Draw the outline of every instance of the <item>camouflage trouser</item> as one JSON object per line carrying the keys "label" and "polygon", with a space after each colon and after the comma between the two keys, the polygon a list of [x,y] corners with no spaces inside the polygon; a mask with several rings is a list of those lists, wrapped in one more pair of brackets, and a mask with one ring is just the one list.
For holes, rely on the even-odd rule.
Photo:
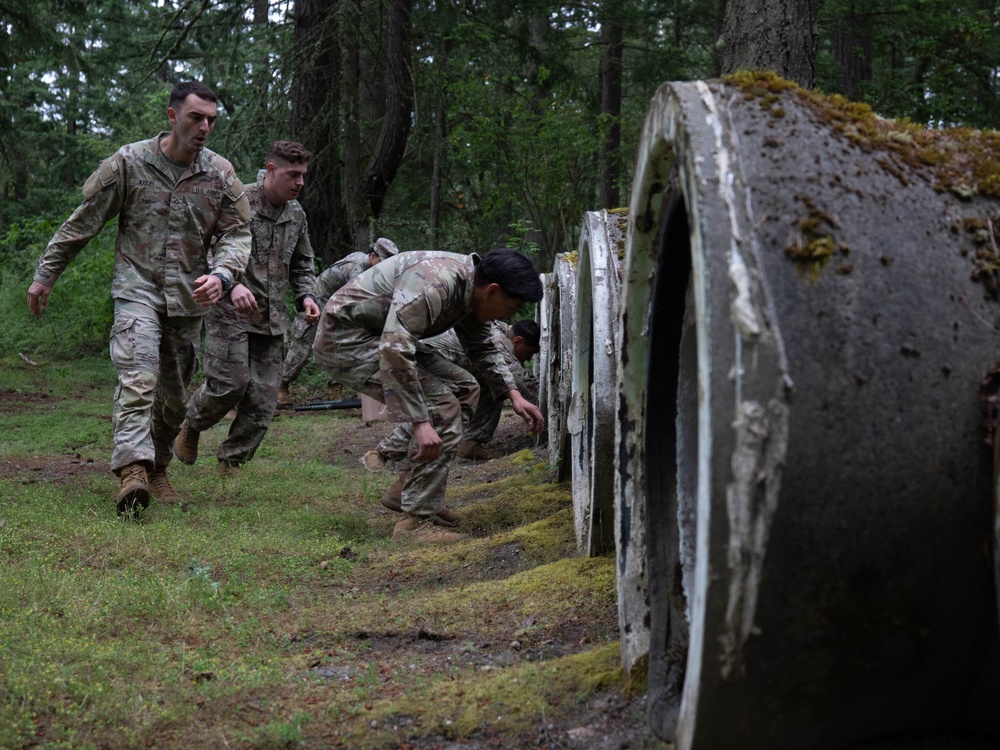
{"label": "camouflage trouser", "polygon": [[[473,415],[464,426],[463,439],[474,440],[485,444],[491,440],[498,426],[505,398],[498,399],[494,397],[487,384],[482,378],[476,377],[481,389],[478,404]],[[400,426],[379,444],[378,450],[387,460],[400,461],[400,455],[405,452],[412,438],[412,430],[407,423]],[[537,402],[538,394],[537,381],[533,374],[521,365],[511,365],[510,370],[519,391],[523,397],[533,403]]]}
{"label": "camouflage trouser", "polygon": [[113,412],[114,441],[111,468],[116,473],[129,464],[167,465],[172,457],[172,445],[185,415],[187,389],[195,370],[196,357],[203,317],[169,317],[143,304],[119,299],[115,301],[114,320],[110,336],[110,356],[118,372],[118,384],[115,390]]}
{"label": "camouflage trouser", "polygon": [[295,319],[289,337],[288,350],[283,363],[280,377],[282,382],[291,383],[297,378],[306,364],[312,352],[313,341],[315,336],[317,325],[307,323],[303,314],[299,314]]}
{"label": "camouflage trouser", "polygon": [[[417,352],[416,357],[419,381],[427,408],[431,425],[442,440],[442,449],[438,458],[429,462],[409,462],[409,457],[416,453],[417,447],[412,438],[401,455],[393,458],[401,463],[400,471],[409,470],[402,492],[401,504],[404,511],[414,515],[433,515],[445,507],[445,493],[450,466],[455,457],[462,438],[462,423],[470,419],[479,397],[479,387],[474,377],[467,371],[434,352]],[[378,365],[379,338],[356,328],[334,328],[327,352],[318,349],[314,352],[318,362],[334,380],[383,403],[384,397]]]}
{"label": "camouflage trouser", "polygon": [[226,438],[216,450],[216,458],[239,465],[251,459],[266,434],[275,410],[284,344],[283,336],[249,333],[243,330],[238,313],[230,307],[217,306],[210,311],[206,321],[205,358],[205,381],[192,396],[187,411],[188,424],[193,429],[201,433],[216,424],[234,407],[237,413]]}

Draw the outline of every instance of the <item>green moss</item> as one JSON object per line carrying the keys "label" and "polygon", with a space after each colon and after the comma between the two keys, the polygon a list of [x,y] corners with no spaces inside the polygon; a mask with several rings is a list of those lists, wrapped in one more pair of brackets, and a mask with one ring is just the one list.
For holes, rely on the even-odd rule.
{"label": "green moss", "polygon": [[1000,197],[1000,135],[997,131],[963,128],[925,129],[907,119],[897,120],[882,118],[865,103],[851,101],[840,95],[828,95],[818,90],[803,89],[769,71],[742,71],[721,78],[723,83],[738,88],[746,99],[761,99],[761,106],[774,111],[785,97],[796,97],[809,108],[814,119],[826,125],[836,134],[865,151],[886,154],[876,162],[907,186],[911,175],[919,175],[930,182],[936,191],[951,193],[965,201],[979,195],[995,198]]}
{"label": "green moss", "polygon": [[373,729],[343,737],[348,746],[363,749],[388,746],[399,734],[380,729],[398,723],[401,717],[419,717],[419,736],[438,735],[450,739],[466,738],[481,730],[508,737],[523,736],[536,729],[539,718],[557,719],[578,708],[574,696],[620,688],[623,681],[618,643],[611,643],[597,648],[541,664],[526,663],[502,671],[486,669],[477,676],[436,686],[432,696],[421,690],[412,690],[398,700],[376,702],[368,713]]}

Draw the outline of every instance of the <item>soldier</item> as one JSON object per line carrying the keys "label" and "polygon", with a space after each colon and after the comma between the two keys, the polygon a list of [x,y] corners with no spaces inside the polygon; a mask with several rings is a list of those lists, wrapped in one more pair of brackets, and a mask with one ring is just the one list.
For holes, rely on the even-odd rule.
{"label": "soldier", "polygon": [[[231,163],[204,147],[217,119],[217,97],[209,87],[194,81],[178,84],[170,95],[167,114],[172,129],[147,140],[123,146],[100,165],[83,186],[83,202],[57,232],[41,256],[27,298],[32,314],[41,316],[53,285],[66,267],[111,218],[119,217],[113,282],[114,318],[110,336],[110,354],[118,372],[113,415],[114,441],[111,469],[122,481],[115,501],[120,516],[147,508],[151,489],[159,501],[169,504],[178,498],[166,476],[172,444],[184,417],[187,386],[193,374],[203,317],[241,277],[250,253],[249,204]],[[211,263],[207,249],[215,243]]]}
{"label": "soldier", "polygon": [[[358,275],[381,261],[397,254],[399,249],[390,239],[378,238],[367,254],[361,252],[353,253],[334,263],[320,274],[313,289],[312,294],[321,310],[332,294]],[[316,330],[316,321],[306,321],[304,315],[299,314],[294,321],[290,337],[291,341],[283,364],[277,400],[277,408],[289,408],[294,405],[288,389],[302,371],[311,353]],[[340,398],[340,384],[331,383],[331,397]]]}
{"label": "soldier", "polygon": [[[457,451],[458,458],[489,460],[501,455],[487,449],[484,444],[491,440],[499,423],[504,399],[495,399],[481,370],[471,364],[455,332],[451,330],[420,342],[417,346],[435,350],[451,362],[472,373],[480,387],[480,397],[471,421],[463,429],[463,439]],[[538,387],[536,378],[523,365],[539,351],[540,330],[538,324],[530,320],[522,320],[512,325],[499,321],[492,322],[492,337],[497,343],[519,391],[530,403],[537,403]],[[385,469],[388,464],[405,465],[412,434],[409,424],[404,423],[363,456],[362,462],[371,472]],[[384,507],[401,512],[400,495],[405,477],[405,471],[380,499]]]}
{"label": "soldier", "polygon": [[252,212],[252,253],[242,283],[235,285],[228,298],[215,306],[207,318],[204,363],[206,379],[189,401],[186,420],[175,442],[174,453],[185,464],[196,463],[200,433],[219,422],[232,407],[237,411],[226,438],[217,448],[218,470],[223,476],[238,472],[242,464],[251,459],[266,433],[274,413],[286,331],[290,322],[284,299],[290,284],[297,309],[311,325],[319,318],[320,309],[311,294],[315,283],[314,260],[305,213],[296,198],[303,186],[311,155],[300,143],[279,140],[270,145],[264,169],[259,171],[256,183],[246,189]]}
{"label": "soldier", "polygon": [[466,535],[435,531],[428,525],[456,526],[460,518],[443,503],[449,467],[461,440],[463,419],[470,420],[479,396],[479,385],[470,373],[417,342],[453,328],[471,362],[480,367],[495,395],[506,394],[513,408],[537,434],[545,427],[541,412],[521,395],[492,336],[489,322],[512,315],[524,302],[537,302],[542,297],[542,284],[528,257],[514,251],[500,248],[484,256],[428,251],[402,253],[370,269],[334,293],[323,310],[314,344],[315,358],[333,379],[386,404],[391,419],[412,423],[411,466],[401,487],[400,504],[407,516],[396,525],[392,538],[446,543],[463,539]]}

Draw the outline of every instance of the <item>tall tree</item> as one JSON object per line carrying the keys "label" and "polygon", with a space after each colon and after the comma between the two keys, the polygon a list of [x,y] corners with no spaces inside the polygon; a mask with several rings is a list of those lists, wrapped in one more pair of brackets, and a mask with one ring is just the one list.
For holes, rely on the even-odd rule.
{"label": "tall tree", "polygon": [[819,0],[727,0],[722,35],[723,48],[722,73],[728,73],[740,69],[769,69],[805,87],[811,87],[815,84],[818,41],[817,17]]}

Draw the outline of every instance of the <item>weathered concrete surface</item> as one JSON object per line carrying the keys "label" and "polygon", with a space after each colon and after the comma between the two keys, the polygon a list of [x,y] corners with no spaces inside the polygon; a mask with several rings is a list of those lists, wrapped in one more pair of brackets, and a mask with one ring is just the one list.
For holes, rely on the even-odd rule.
{"label": "weathered concrete surface", "polygon": [[569,410],[572,384],[572,363],[576,286],[576,254],[560,254],[556,256],[551,276],[551,287],[546,287],[546,297],[545,310],[549,340],[546,363],[540,379],[545,382],[549,460],[553,470],[554,481],[562,481],[570,478],[570,441],[567,426],[567,415]]}
{"label": "weathered concrete surface", "polygon": [[586,213],[583,220],[576,265],[577,274],[572,351],[572,386],[567,428],[570,434],[571,467],[577,547],[580,555],[600,555],[614,548],[614,475],[612,458],[614,449],[614,403],[611,395],[615,390],[617,337],[620,275],[619,243],[623,242],[617,216],[604,211]]}
{"label": "weathered concrete surface", "polygon": [[[616,427],[619,572],[633,595],[623,598],[623,657],[629,667],[641,656],[642,599],[649,601],[650,713],[657,731],[683,749],[926,747],[936,735],[956,749],[1000,743],[1000,645],[994,560],[995,530],[992,470],[978,398],[980,380],[998,358],[1000,307],[981,272],[1000,217],[997,200],[977,196],[969,180],[948,178],[926,151],[925,168],[896,148],[915,135],[900,131],[880,140],[821,109],[797,91],[697,83],[663,85],[646,120],[633,188],[622,294]],[[646,541],[646,571],[633,553]],[[627,649],[625,627],[635,634]]]}

